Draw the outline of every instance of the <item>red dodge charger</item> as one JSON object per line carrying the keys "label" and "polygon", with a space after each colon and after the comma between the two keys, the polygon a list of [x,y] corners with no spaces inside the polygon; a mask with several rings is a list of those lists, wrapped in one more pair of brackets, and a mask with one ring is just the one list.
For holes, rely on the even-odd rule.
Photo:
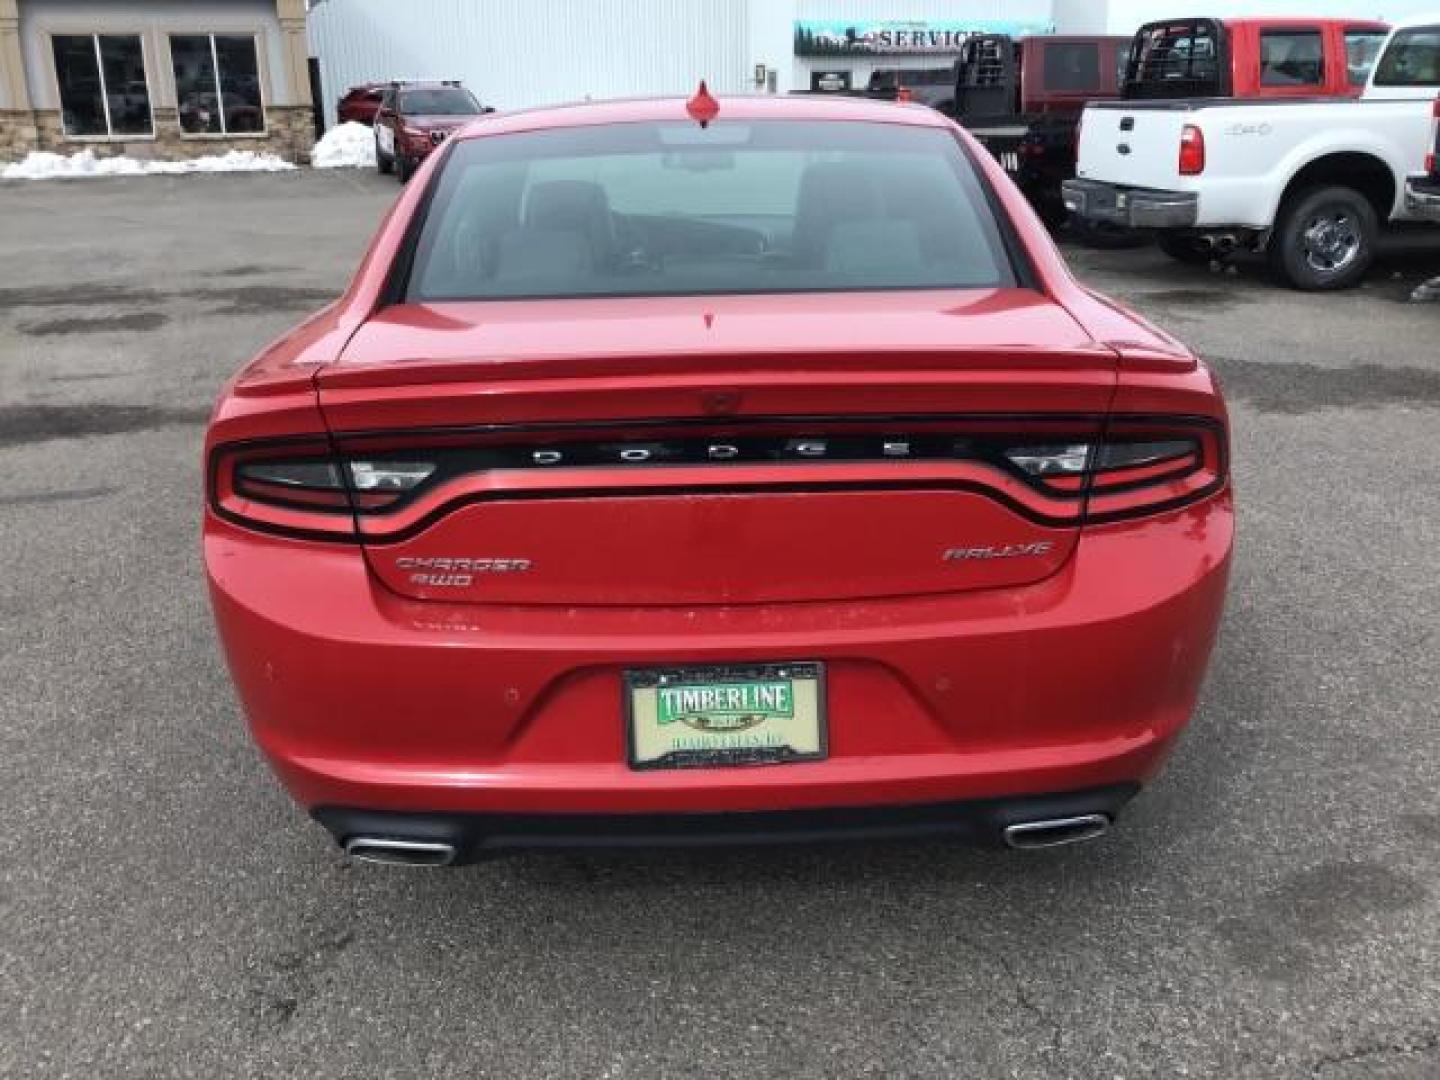
{"label": "red dodge charger", "polygon": [[716,843],[949,833],[1030,848],[1097,837],[1160,765],[1193,711],[1221,613],[1234,530],[1225,409],[1213,375],[1179,342],[1075,282],[1022,197],[981,147],[945,117],[924,107],[817,98],[709,98],[588,104],[495,116],[448,139],[396,202],[343,297],[264,350],[225,387],[207,433],[204,553],[217,625],[256,740],[291,794],[356,858],[441,866],[515,848]]}

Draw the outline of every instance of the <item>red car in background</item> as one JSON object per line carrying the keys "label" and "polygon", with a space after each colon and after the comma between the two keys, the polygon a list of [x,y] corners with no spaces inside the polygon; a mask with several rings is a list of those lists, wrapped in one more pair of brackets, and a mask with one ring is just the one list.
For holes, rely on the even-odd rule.
{"label": "red car in background", "polygon": [[350,88],[337,102],[337,114],[339,122],[356,122],[371,126],[380,107],[386,84],[377,82],[361,84]]}
{"label": "red car in background", "polygon": [[472,94],[457,81],[405,82],[387,83],[374,119],[377,167],[381,173],[394,172],[403,184],[415,170],[448,136],[476,117],[494,110],[482,107]]}
{"label": "red car in background", "polygon": [[1018,191],[975,140],[931,108],[816,97],[712,99],[601,103],[509,114],[459,131],[425,164],[385,221],[344,296],[269,347],[224,388],[207,431],[203,548],[215,618],[254,737],[293,796],[358,859],[440,865],[514,848],[787,840],[950,832],[1030,848],[1096,837],[1161,765],[1193,711],[1221,615],[1233,530],[1226,411],[1212,373],[1183,345],[1076,282]]}

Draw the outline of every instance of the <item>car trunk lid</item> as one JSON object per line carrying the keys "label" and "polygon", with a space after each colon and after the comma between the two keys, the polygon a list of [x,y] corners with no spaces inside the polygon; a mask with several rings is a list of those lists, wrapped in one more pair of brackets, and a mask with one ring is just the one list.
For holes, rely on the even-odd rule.
{"label": "car trunk lid", "polygon": [[339,363],[318,375],[322,408],[344,456],[371,469],[392,459],[422,460],[436,469],[418,493],[377,511],[357,489],[357,520],[371,568],[384,585],[409,598],[479,603],[582,605],[725,604],[847,600],[1013,586],[1041,580],[1064,564],[1078,535],[1078,485],[1039,485],[1003,455],[1005,445],[1082,443],[1095,437],[1114,385],[1114,354],[1090,339],[1061,307],[1026,289],[978,292],[506,302],[391,307],[360,328]]}

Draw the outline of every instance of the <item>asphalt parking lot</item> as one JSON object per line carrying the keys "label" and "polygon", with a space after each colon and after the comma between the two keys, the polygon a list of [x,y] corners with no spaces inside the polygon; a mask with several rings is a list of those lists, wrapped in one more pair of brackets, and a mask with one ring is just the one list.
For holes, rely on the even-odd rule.
{"label": "asphalt parking lot", "polygon": [[1231,398],[1242,527],[1226,625],[1199,716],[1169,769],[1099,845],[1014,855],[940,845],[521,858],[444,873],[351,867],[289,802],[251,747],[212,633],[198,559],[200,444],[206,412],[222,380],[253,351],[340,289],[397,186],[368,172],[0,184],[0,1076],[640,1077],[645,1076],[1247,1077],[1412,1078],[1440,1076],[1440,306],[1402,302],[1419,279],[1440,269],[1440,247],[1385,260],[1363,290],[1322,298],[1282,290],[1248,267],[1233,275],[1174,265],[1157,251],[1069,252],[1079,274],[1194,343],[1221,372]]}

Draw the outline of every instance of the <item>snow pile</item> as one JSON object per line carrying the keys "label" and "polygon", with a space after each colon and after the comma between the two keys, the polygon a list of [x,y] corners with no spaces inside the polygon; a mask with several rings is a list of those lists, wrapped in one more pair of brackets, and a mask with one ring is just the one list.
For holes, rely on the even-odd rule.
{"label": "snow pile", "polygon": [[47,152],[31,152],[24,160],[3,166],[0,170],[0,179],[57,179],[90,177],[262,171],[273,172],[293,170],[295,166],[272,154],[249,151],[231,150],[225,154],[175,161],[142,160],[126,157],[97,157],[89,148],[68,156]]}
{"label": "snow pile", "polygon": [[375,144],[372,128],[354,121],[343,123],[327,131],[311,150],[311,163],[316,168],[362,167],[374,167],[376,163]]}

